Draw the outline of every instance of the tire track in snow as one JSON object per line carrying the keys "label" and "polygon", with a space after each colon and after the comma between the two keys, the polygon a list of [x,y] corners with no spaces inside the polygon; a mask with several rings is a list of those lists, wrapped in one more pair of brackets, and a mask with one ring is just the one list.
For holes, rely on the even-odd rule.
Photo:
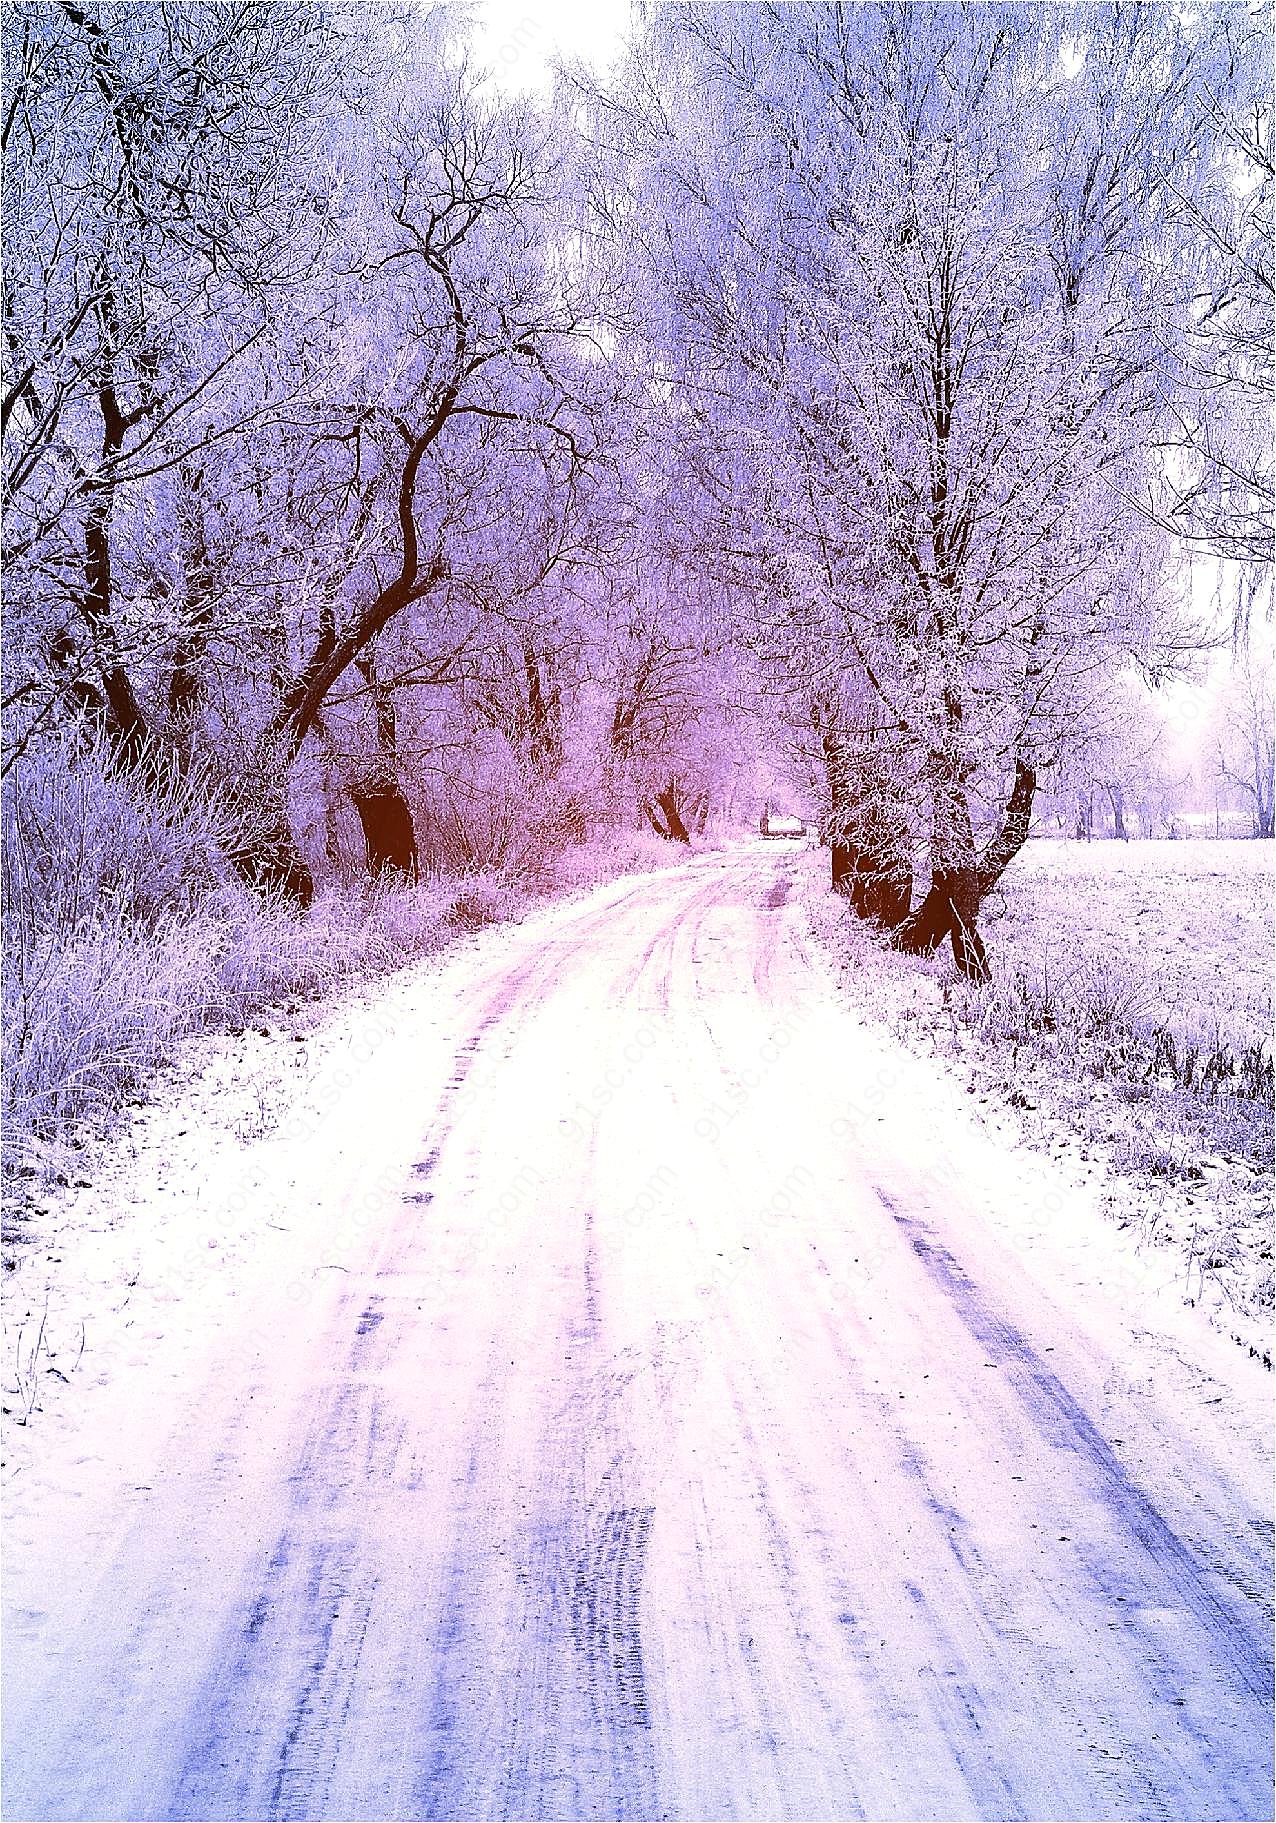
{"label": "tire track in snow", "polygon": [[[616,1416],[638,1380],[652,1372],[649,1360],[609,1354],[601,1305],[602,1268],[588,1205],[571,1219],[580,1234],[577,1276],[559,1324],[562,1359],[570,1365],[564,1402],[547,1416],[541,1476],[521,1542],[513,1541],[521,1587],[507,1713],[495,1722],[500,1753],[476,1740],[457,1699],[479,1670],[461,1611],[478,1515],[468,1503],[460,1516],[447,1581],[451,1591],[439,1636],[439,1688],[455,1693],[433,1729],[436,1751],[418,1802],[420,1816],[552,1817],[597,1815],[640,1818],[659,1814],[641,1624],[643,1577],[655,1506],[640,1490],[650,1484]],[[693,878],[680,903],[634,960],[623,954],[610,1003],[620,1006],[654,975],[657,1002],[667,993],[664,955],[677,940],[688,906],[715,898],[720,887]],[[467,1478],[477,1501],[486,1500],[502,1475],[498,1437],[490,1427]],[[540,967],[547,990],[569,958],[550,955]],[[487,1746],[492,1764],[476,1780],[474,1762]],[[494,1385],[491,1397],[475,1404],[490,1414],[500,1392]]]}
{"label": "tire track in snow", "polygon": [[1085,1411],[1016,1326],[1000,1315],[951,1253],[916,1218],[905,1214],[880,1187],[877,1193],[905,1234],[929,1275],[948,1296],[970,1333],[1010,1371],[1010,1380],[1046,1436],[1056,1446],[1077,1453],[1097,1475],[1105,1499],[1122,1529],[1140,1543],[1153,1565],[1172,1582],[1179,1597],[1213,1639],[1253,1695],[1261,1699],[1270,1696],[1275,1668],[1267,1634],[1261,1639],[1227,1607],[1207,1573],[1149,1499],[1128,1477],[1122,1464]]}
{"label": "tire track in snow", "polygon": [[[385,1294],[350,1292],[339,1306],[330,1347],[335,1359],[345,1350],[346,1367],[323,1389],[291,1479],[296,1520],[271,1549],[220,1694],[212,1700],[203,1738],[181,1776],[175,1816],[213,1815],[225,1801],[226,1774],[244,1759],[243,1743],[255,1735],[252,1720],[264,1666],[296,1663],[284,1721],[273,1724],[281,1737],[264,1804],[260,1759],[233,1801],[230,1814],[249,1814],[258,1807],[273,1820],[321,1813],[337,1758],[376,1587],[375,1576],[360,1583],[352,1573],[358,1538],[334,1542],[313,1534],[317,1515],[338,1515],[371,1488],[394,1485],[407,1492],[418,1480],[403,1481],[397,1470],[408,1427],[388,1414],[371,1378],[387,1365],[413,1316],[400,1299],[387,1310]],[[429,1148],[414,1169],[418,1181],[433,1179],[452,1129],[453,1111],[486,1042],[550,990],[563,958],[553,947],[501,976],[476,1010],[473,1031],[459,1047],[431,1124]],[[397,1277],[433,1191],[408,1189],[377,1250],[379,1279]],[[487,1410],[497,1375],[489,1370]]]}
{"label": "tire track in snow", "polygon": [[[1062,1656],[1043,1660],[1041,1645],[1019,1621],[999,1579],[1004,1573],[985,1561],[963,1516],[930,1488],[930,1470],[883,1400],[876,1402],[878,1417],[897,1452],[900,1466],[918,1486],[919,1502],[934,1528],[933,1562],[949,1557],[959,1583],[968,1583],[976,1609],[1003,1644],[996,1649],[1043,1679],[1045,1699],[1052,1704],[1057,1735],[1064,1716],[1071,1715],[1079,1753],[1090,1757],[1089,1783],[1101,1815],[1185,1815],[1202,1800],[1201,1767],[1213,1766],[1214,1801],[1233,1808],[1210,1809],[1209,1815],[1256,1815],[1252,1765],[1245,1770],[1227,1765],[1227,1749],[1210,1742],[1209,1725],[1179,1711],[1170,1744],[1148,1752],[1147,1736],[1130,1732],[1130,1705],[1107,1709],[1082,1692],[1080,1702],[1071,1701],[1072,1668]],[[978,1815],[1052,1815],[1059,1800],[1035,1795],[1016,1802],[990,1759],[978,1682],[988,1674],[976,1661],[969,1664],[960,1698],[950,1676],[934,1682],[936,1720],[961,1766]],[[1167,1705],[1184,1700],[1173,1696],[1173,1673],[1161,1674],[1156,1640],[1149,1637],[1141,1647],[1139,1672]],[[942,1660],[958,1666],[964,1656],[958,1638],[949,1632],[920,1589],[923,1605],[919,1610]],[[726,1081],[731,1077],[731,1064],[713,1027],[712,1009],[695,1011]],[[809,1531],[794,1544],[810,1559],[810,1539],[827,1532],[830,1514],[811,1510]],[[736,1331],[721,1350],[727,1360],[747,1359],[750,1336]],[[1097,1575],[1084,1597],[1101,1614],[1105,1603],[1121,1613]],[[774,1474],[784,1453],[778,1420],[774,1435],[767,1433]],[[809,1618],[790,1603],[795,1634],[810,1624]],[[773,1274],[766,1279],[768,1297],[773,1303],[783,1286]],[[1059,1610],[1061,1640],[1076,1622]],[[831,1337],[846,1312],[828,1313]],[[922,1808],[919,1800],[911,1815],[949,1814]],[[1128,1529],[1129,1512],[1117,1516],[1119,1529]],[[765,1159],[753,1174],[765,1182]],[[863,1336],[875,1348],[887,1339],[879,1332],[875,1342]],[[754,1455],[764,1478],[766,1460]],[[1176,1688],[1183,1688],[1183,1669],[1179,1669]],[[747,1137],[742,1129],[732,1133],[735,1141]],[[1009,1766],[1015,1757],[1013,1750],[1002,1761]],[[1153,1572],[1147,1594],[1157,1586]],[[839,1351],[846,1362],[844,1337]]]}

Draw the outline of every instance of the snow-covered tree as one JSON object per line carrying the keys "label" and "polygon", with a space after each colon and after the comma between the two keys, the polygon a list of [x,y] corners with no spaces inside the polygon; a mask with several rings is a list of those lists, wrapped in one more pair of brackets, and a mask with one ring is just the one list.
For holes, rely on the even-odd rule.
{"label": "snow-covered tree", "polygon": [[[1148,296],[1148,243],[1167,232],[1162,170],[1183,141],[1182,87],[1166,102],[1155,83],[1194,50],[1186,29],[1167,16],[1132,33],[1121,9],[1087,8],[1083,19],[1035,7],[672,7],[659,13],[620,90],[594,99],[594,136],[601,149],[620,145],[628,173],[624,218],[648,300],[641,326],[685,402],[680,432],[702,485],[705,549],[736,586],[749,644],[802,662],[801,688],[872,703],[858,737],[889,762],[869,803],[904,798],[930,853],[930,887],[899,926],[899,942],[923,950],[951,935],[960,966],[982,973],[978,907],[1027,835],[1037,778],[1088,718],[1109,674],[1133,657],[1155,668],[1192,635],[1163,609],[1165,556],[1132,511],[1161,428],[1178,294]],[[1123,112],[1101,98],[1115,68],[1127,87]],[[1161,255],[1173,275],[1173,237]]]}
{"label": "snow-covered tree", "polygon": [[[202,523],[205,476],[230,439],[250,434],[272,409],[289,404],[271,380],[282,317],[299,333],[293,298],[318,272],[329,240],[318,140],[340,66],[337,28],[325,9],[277,0],[244,0],[233,9],[193,0],[142,6],[22,0],[5,12],[5,565],[12,626],[10,693],[19,744],[69,702],[97,712],[121,755],[135,759],[152,737],[154,713],[141,678],[168,646],[175,703],[184,705],[214,586]],[[145,549],[170,513],[184,573],[165,578],[162,613],[148,612]]]}
{"label": "snow-covered tree", "polygon": [[1223,687],[1216,710],[1215,753],[1216,777],[1238,795],[1250,814],[1254,837],[1270,840],[1276,833],[1274,806],[1276,776],[1276,675],[1270,655],[1251,648],[1239,654]]}
{"label": "snow-covered tree", "polygon": [[[1276,44],[1269,8],[1231,3],[1211,8],[1197,56],[1181,59],[1170,81],[1183,91],[1183,111],[1191,123],[1191,154],[1164,172],[1166,203],[1179,232],[1186,228],[1191,286],[1185,297],[1186,333],[1175,349],[1181,369],[1167,425],[1165,459],[1148,499],[1151,511],[1195,547],[1250,571],[1276,562],[1276,476],[1273,471],[1273,398],[1276,393],[1276,257],[1272,222],[1276,204],[1276,104],[1272,75]],[[1164,268],[1153,258],[1148,282],[1160,283]]]}

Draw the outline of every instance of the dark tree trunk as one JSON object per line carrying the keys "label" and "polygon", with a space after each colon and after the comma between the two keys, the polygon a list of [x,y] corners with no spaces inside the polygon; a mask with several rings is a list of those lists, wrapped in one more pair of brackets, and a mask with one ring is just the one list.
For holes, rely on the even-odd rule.
{"label": "dark tree trunk", "polygon": [[952,930],[953,917],[948,881],[944,876],[936,875],[922,901],[895,931],[895,945],[908,954],[930,954],[940,947]]}
{"label": "dark tree trunk", "polygon": [[894,941],[907,953],[930,954],[947,938],[951,939],[954,959],[960,972],[975,980],[987,979],[986,955],[976,926],[981,896],[973,827],[964,784],[947,752],[932,753],[929,766],[933,822],[932,883],[922,903],[899,924]]}
{"label": "dark tree trunk", "polygon": [[352,798],[359,816],[367,848],[369,871],[374,874],[396,872],[410,879],[417,878],[419,867],[418,850],[410,811],[402,791],[396,782],[383,782],[375,787],[352,790]]}
{"label": "dark tree trunk", "polygon": [[647,807],[648,818],[656,832],[666,839],[689,845],[691,839],[678,808],[675,788],[672,782],[665,789],[655,795],[654,804],[663,815],[663,825],[651,807]]}
{"label": "dark tree trunk", "polygon": [[231,850],[228,857],[242,881],[254,892],[285,897],[301,909],[309,907],[314,897],[314,877],[301,855],[285,812],[280,810],[261,826],[259,810],[249,813],[259,826],[250,840]]}
{"label": "dark tree trunk", "polygon": [[911,868],[897,860],[885,859],[876,851],[866,851],[856,846],[846,836],[830,842],[832,889],[847,898],[857,916],[877,921],[888,929],[896,929],[907,915],[911,901],[912,883]]}
{"label": "dark tree trunk", "polygon": [[1020,755],[1016,760],[1013,782],[1000,827],[979,858],[978,874],[981,900],[991,891],[1027,840],[1030,833],[1037,781],[1036,768]]}
{"label": "dark tree trunk", "polygon": [[568,841],[574,844],[582,844],[587,840],[589,832],[589,820],[585,806],[577,796],[571,794],[564,802],[562,812],[561,827]]}
{"label": "dark tree trunk", "polygon": [[845,839],[833,839],[830,844],[832,891],[849,897],[856,870],[856,854]]}
{"label": "dark tree trunk", "polygon": [[975,856],[973,834],[964,795],[955,790],[936,795],[936,814],[945,820],[940,836],[953,860],[934,869],[931,886],[922,903],[898,926],[895,940],[899,948],[914,954],[933,953],[948,937],[958,970],[969,979],[986,983],[990,974],[985,946],[977,927],[982,904],[1026,840],[1029,833],[1037,780],[1035,766],[1021,757],[1016,760],[1014,777],[1001,824],[981,855]]}
{"label": "dark tree trunk", "polygon": [[907,824],[889,808],[885,786],[873,771],[874,757],[871,751],[853,752],[842,738],[830,731],[824,735],[823,744],[830,807],[826,834],[831,850],[832,889],[846,897],[858,916],[876,920],[890,930],[899,925],[908,912],[913,885]]}
{"label": "dark tree trunk", "polygon": [[527,715],[528,751],[534,766],[544,775],[553,774],[562,764],[561,696],[557,686],[543,677],[541,660],[533,648],[528,644],[524,649],[524,668],[527,687]]}
{"label": "dark tree trunk", "polygon": [[[99,479],[88,489],[84,536],[84,589],[79,598],[80,611],[91,635],[93,652],[102,681],[102,695],[107,709],[102,724],[115,762],[126,769],[140,768],[153,744],[150,726],[120,657],[113,620],[113,593],[111,525],[115,500],[114,483]],[[123,435],[112,389],[104,387],[101,407],[105,426],[103,445],[104,461],[118,453]]]}
{"label": "dark tree trunk", "polygon": [[419,858],[411,813],[399,781],[397,751],[397,715],[393,689],[382,677],[378,668],[378,641],[374,638],[354,661],[371,694],[375,715],[376,759],[350,789],[363,831],[369,872],[375,876],[391,871],[415,880],[419,870]]}
{"label": "dark tree trunk", "polygon": [[184,490],[179,501],[178,518],[185,587],[182,627],[174,648],[169,689],[169,714],[173,739],[185,764],[190,764],[194,723],[205,693],[204,670],[214,591],[213,572],[205,533],[200,496],[203,472],[186,463],[177,471]]}
{"label": "dark tree trunk", "polygon": [[886,871],[874,869],[864,886],[864,908],[861,915],[874,919],[888,930],[896,930],[908,915],[912,892],[912,873],[910,868],[905,871]]}
{"label": "dark tree trunk", "polygon": [[1273,778],[1267,755],[1255,743],[1253,748],[1254,796],[1255,804],[1254,831],[1256,839],[1265,840],[1272,839],[1276,824],[1276,805],[1273,800]]}
{"label": "dark tree trunk", "polygon": [[[111,530],[116,486],[108,479],[100,479],[89,489],[85,523],[85,587],[78,604],[91,636],[102,683],[103,712],[100,720],[115,763],[144,781],[155,782],[167,760],[184,766],[189,758],[182,745],[159,740],[153,731],[120,655],[114,620]],[[284,811],[263,820],[259,800],[245,784],[232,797],[238,796],[257,831],[250,843],[232,847],[227,857],[245,884],[253,891],[282,894],[304,908],[313,898],[313,880],[298,850]],[[106,462],[119,453],[128,429],[144,415],[140,409],[128,418],[122,413],[109,363],[98,397],[103,424],[103,457]],[[113,341],[113,303],[108,294],[101,317],[108,342]]]}
{"label": "dark tree trunk", "polygon": [[950,936],[954,960],[960,973],[968,979],[982,983],[991,979],[986,950],[978,928],[978,916],[982,900],[978,876],[962,869],[946,884],[952,915]]}

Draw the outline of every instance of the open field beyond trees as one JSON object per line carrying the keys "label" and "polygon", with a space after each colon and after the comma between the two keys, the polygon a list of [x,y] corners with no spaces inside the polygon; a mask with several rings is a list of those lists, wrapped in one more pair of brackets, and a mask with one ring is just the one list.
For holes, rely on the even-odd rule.
{"label": "open field beyond trees", "polygon": [[1034,839],[1003,878],[1000,904],[991,907],[992,944],[1002,973],[1020,972],[1039,993],[1077,983],[1096,995],[1105,984],[1113,1004],[1132,1018],[1164,1026],[1181,1044],[1208,1050],[1223,1044],[1236,1053],[1269,1041],[1272,1025],[1273,890],[1276,885],[1276,844],[1251,840],[1085,841]]}

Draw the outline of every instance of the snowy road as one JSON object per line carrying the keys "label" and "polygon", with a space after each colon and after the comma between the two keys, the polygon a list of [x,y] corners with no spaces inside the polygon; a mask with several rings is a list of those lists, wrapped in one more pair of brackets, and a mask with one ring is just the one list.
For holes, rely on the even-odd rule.
{"label": "snowy road", "polygon": [[453,1042],[445,1081],[400,1052],[388,1092],[412,1112],[412,1156],[364,1163],[394,1184],[310,1301],[288,1303],[275,1277],[241,1311],[242,1347],[223,1328],[181,1396],[186,1418],[155,1444],[156,1474],[120,1505],[110,1542],[76,1562],[73,1525],[45,1612],[9,1628],[6,1813],[11,1818],[1254,1818],[1271,1816],[1270,1524],[1260,1423],[1130,1302],[1077,1289],[1095,1260],[1122,1260],[1112,1236],[1050,1251],[1040,1184],[984,1137],[936,1068],[904,1057],[836,1005],[791,896],[793,855],[761,846],[617,886],[522,928],[440,981]]}

